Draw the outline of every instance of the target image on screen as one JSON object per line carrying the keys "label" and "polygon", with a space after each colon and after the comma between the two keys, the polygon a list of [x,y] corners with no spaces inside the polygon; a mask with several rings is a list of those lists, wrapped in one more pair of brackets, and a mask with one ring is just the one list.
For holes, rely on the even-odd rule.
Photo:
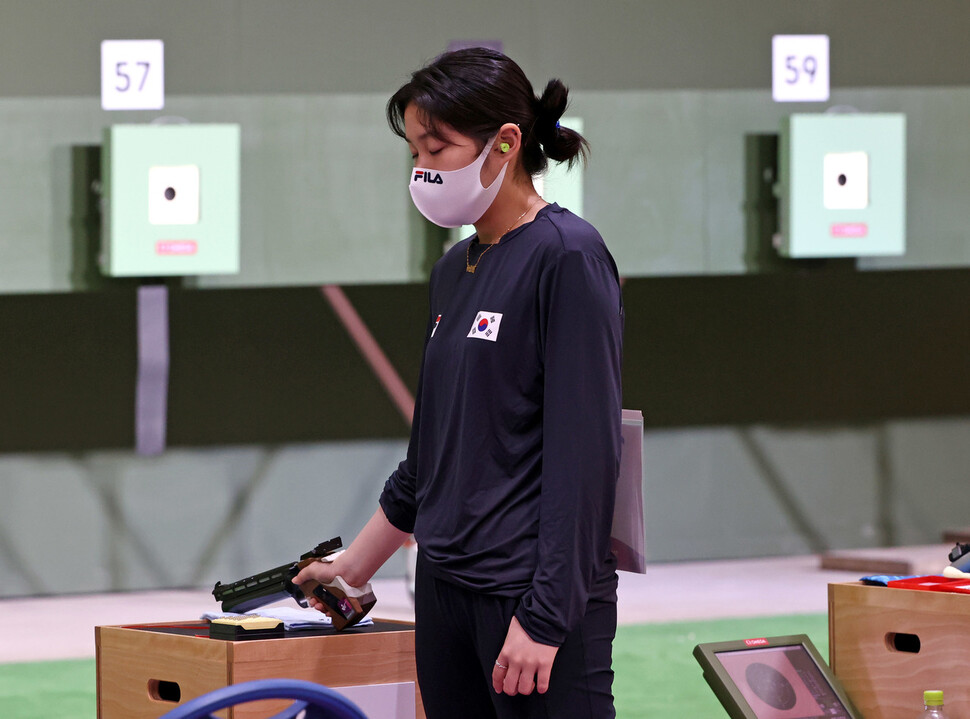
{"label": "target image on screen", "polygon": [[704,669],[704,676],[732,719],[858,719],[858,715],[845,695],[836,679],[806,636],[799,635],[794,637],[762,638],[702,645],[695,648],[694,654]]}
{"label": "target image on screen", "polygon": [[849,719],[849,714],[832,689],[824,679],[817,665],[801,646],[792,646],[730,652],[721,652],[716,655],[756,714],[759,719]]}

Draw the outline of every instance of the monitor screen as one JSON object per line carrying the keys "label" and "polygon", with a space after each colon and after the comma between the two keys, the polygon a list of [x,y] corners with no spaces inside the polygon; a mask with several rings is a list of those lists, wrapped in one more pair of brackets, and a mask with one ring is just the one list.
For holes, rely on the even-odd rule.
{"label": "monitor screen", "polygon": [[758,719],[852,719],[850,714],[816,663],[802,645],[793,645],[731,651],[715,652],[715,655],[736,685]]}
{"label": "monitor screen", "polygon": [[790,635],[698,644],[693,653],[703,670],[704,677],[732,719],[861,719],[838,680],[806,635]]}

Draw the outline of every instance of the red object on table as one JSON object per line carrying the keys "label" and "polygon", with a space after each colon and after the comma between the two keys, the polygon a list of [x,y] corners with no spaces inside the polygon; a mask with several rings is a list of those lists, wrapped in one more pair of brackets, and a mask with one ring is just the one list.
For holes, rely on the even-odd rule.
{"label": "red object on table", "polygon": [[932,576],[914,577],[906,579],[896,580],[888,582],[887,586],[891,588],[898,588],[929,591],[955,591],[951,587],[956,584],[970,584],[969,580],[949,578],[934,575]]}

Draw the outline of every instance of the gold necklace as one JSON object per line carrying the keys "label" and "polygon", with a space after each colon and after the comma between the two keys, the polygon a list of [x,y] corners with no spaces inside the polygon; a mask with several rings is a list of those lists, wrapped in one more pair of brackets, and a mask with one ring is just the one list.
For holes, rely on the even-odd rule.
{"label": "gold necklace", "polygon": [[475,273],[477,267],[486,253],[494,246],[498,244],[501,239],[527,214],[538,201],[542,199],[540,195],[531,202],[524,212],[511,224],[497,241],[488,245],[479,256],[474,265],[470,264],[470,253],[471,241],[466,247],[466,272],[471,273]]}

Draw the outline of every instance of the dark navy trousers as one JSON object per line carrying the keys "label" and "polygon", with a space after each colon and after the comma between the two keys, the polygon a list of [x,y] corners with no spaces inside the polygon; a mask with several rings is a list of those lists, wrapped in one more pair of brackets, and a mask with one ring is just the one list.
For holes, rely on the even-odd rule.
{"label": "dark navy trousers", "polygon": [[544,694],[509,696],[493,691],[491,679],[494,664],[503,644],[519,599],[476,593],[431,575],[419,551],[415,588],[417,673],[427,719],[612,719],[615,715],[612,691],[612,643],[616,630],[616,603],[590,600],[585,615],[577,628],[570,633],[556,655],[548,691]]}

